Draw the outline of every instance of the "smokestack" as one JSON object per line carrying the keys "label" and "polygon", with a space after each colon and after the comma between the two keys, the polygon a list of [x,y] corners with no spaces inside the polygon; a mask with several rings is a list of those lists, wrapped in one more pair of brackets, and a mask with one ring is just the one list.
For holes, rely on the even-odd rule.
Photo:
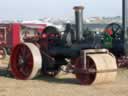
{"label": "smokestack", "polygon": [[83,35],[83,11],[84,7],[82,6],[76,6],[73,8],[75,11],[75,25],[76,31],[75,35],[76,37],[76,41],[80,41],[82,39]]}

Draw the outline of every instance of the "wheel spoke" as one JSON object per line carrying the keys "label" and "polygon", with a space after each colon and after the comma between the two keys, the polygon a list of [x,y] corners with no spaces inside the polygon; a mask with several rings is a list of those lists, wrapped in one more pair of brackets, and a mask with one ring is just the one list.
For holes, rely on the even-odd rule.
{"label": "wheel spoke", "polygon": [[118,33],[118,29],[119,31],[120,29],[118,26],[115,31],[116,32]]}
{"label": "wheel spoke", "polygon": [[23,57],[27,57],[26,56],[27,52],[26,54],[27,49],[26,51],[26,46],[22,46],[24,47],[20,48],[21,52]]}

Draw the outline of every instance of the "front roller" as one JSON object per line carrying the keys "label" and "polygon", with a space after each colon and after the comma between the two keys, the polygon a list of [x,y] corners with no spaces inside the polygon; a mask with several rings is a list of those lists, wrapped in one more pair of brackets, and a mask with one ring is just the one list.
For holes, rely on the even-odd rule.
{"label": "front roller", "polygon": [[12,73],[13,74],[15,78],[23,80],[31,79],[36,76],[36,75],[41,68],[42,66],[41,67],[42,63],[42,57],[41,59],[40,49],[39,51],[38,47],[31,43],[23,43],[19,44],[15,47],[14,48],[11,55],[10,61],[10,65]]}
{"label": "front roller", "polygon": [[76,63],[74,63],[75,65],[75,70],[76,68],[78,72],[75,73],[76,77],[80,82],[82,84],[86,85],[93,84],[110,82],[114,80],[116,76],[117,72],[116,69],[117,71],[117,66],[115,57],[110,53],[106,50],[98,49],[99,50],[95,49],[91,49],[93,50],[85,50],[84,49],[83,54],[82,56],[77,58],[74,62]]}

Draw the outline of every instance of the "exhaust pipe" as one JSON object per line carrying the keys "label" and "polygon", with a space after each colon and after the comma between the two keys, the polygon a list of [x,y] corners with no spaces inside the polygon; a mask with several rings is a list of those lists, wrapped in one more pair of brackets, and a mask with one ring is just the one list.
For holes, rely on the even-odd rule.
{"label": "exhaust pipe", "polygon": [[76,6],[73,8],[75,11],[75,26],[76,30],[75,35],[75,39],[78,43],[83,37],[83,11],[84,7],[82,6]]}

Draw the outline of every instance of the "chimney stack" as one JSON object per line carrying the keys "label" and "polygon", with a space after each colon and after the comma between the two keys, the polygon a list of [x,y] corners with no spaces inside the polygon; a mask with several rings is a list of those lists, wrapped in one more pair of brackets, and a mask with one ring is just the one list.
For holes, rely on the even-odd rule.
{"label": "chimney stack", "polygon": [[82,39],[83,35],[83,11],[84,7],[82,6],[76,6],[73,8],[75,11],[75,25],[76,31],[75,35],[76,37],[76,41],[78,41],[78,42]]}

